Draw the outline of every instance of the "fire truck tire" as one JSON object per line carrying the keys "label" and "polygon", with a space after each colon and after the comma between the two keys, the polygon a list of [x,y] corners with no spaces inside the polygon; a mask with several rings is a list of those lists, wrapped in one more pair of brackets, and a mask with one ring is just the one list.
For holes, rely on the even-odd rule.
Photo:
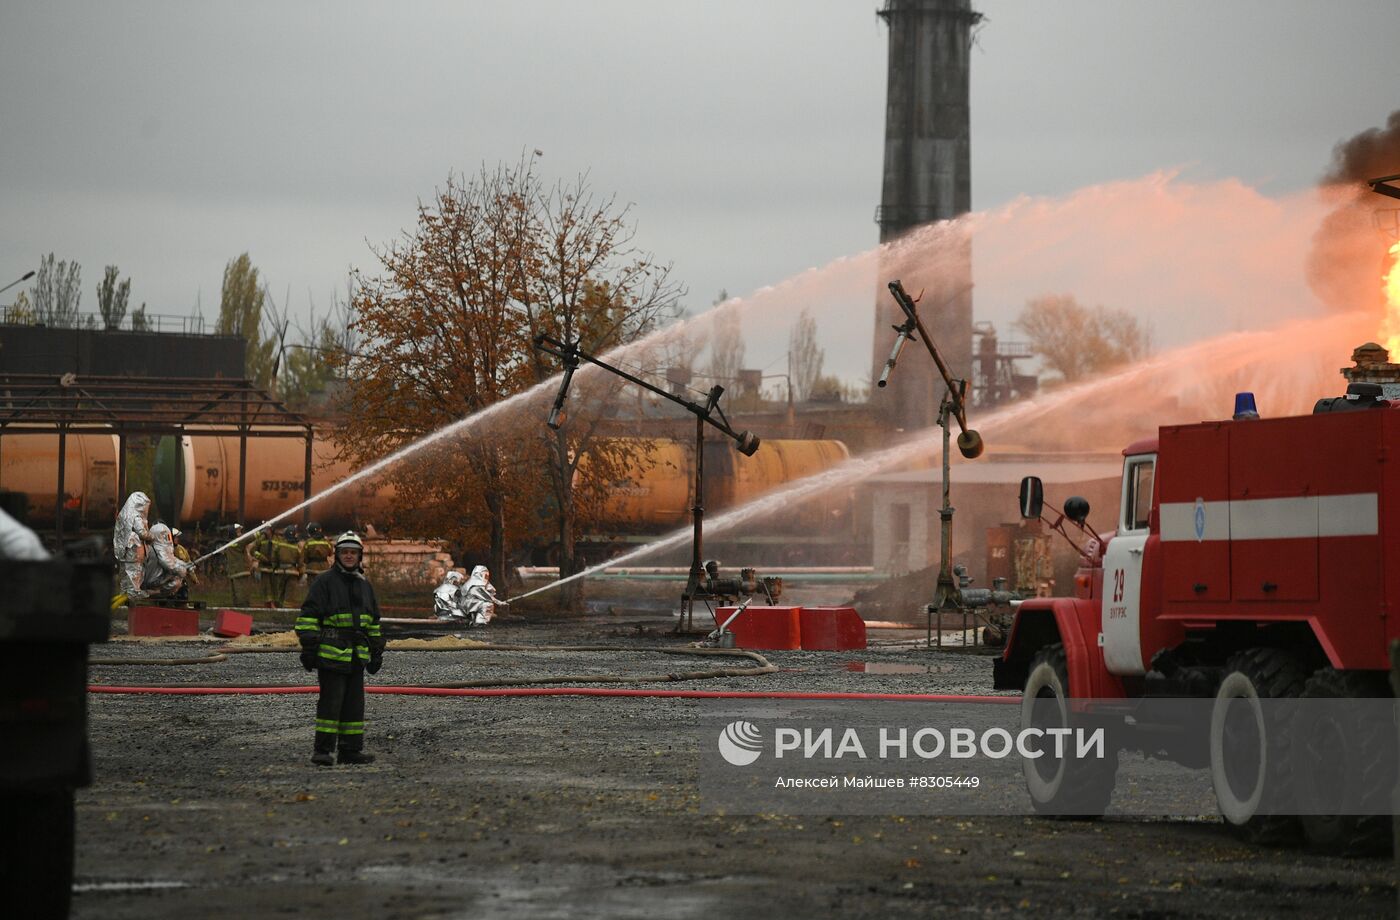
{"label": "fire truck tire", "polygon": [[1291,728],[1283,723],[1283,716],[1261,706],[1262,699],[1296,698],[1302,693],[1308,674],[1294,656],[1280,649],[1259,648],[1237,653],[1228,662],[1212,708],[1210,731],[1210,765],[1212,782],[1220,811],[1230,829],[1253,844],[1284,845],[1297,842],[1300,826],[1290,810],[1293,805],[1293,779],[1289,763]]}
{"label": "fire truck tire", "polygon": [[[1396,735],[1391,721],[1368,718],[1367,713],[1352,711],[1349,724],[1337,724],[1332,720],[1349,716],[1347,712],[1326,713],[1303,709],[1292,729],[1300,811],[1319,811],[1329,806],[1352,814],[1301,814],[1299,820],[1310,848],[1333,855],[1357,856],[1383,854],[1393,847],[1390,795],[1396,768]],[[1392,696],[1385,676],[1377,672],[1339,671],[1326,667],[1310,677],[1301,696],[1306,699],[1352,699],[1387,698]]]}
{"label": "fire truck tire", "polygon": [[0,813],[5,814],[4,843],[0,848],[0,883],[13,904],[24,904],[25,917],[68,917],[74,866],[74,794],[70,788],[43,792],[7,793],[0,797]]}
{"label": "fire truck tire", "polygon": [[[1023,759],[1023,771],[1034,808],[1040,814],[1057,817],[1089,819],[1102,817],[1112,796],[1118,764],[1118,750],[1115,744],[1108,745],[1101,760],[1053,757],[1047,743],[1042,757]],[[1021,722],[1023,728],[1074,727],[1078,724],[1070,712],[1067,656],[1063,645],[1057,643],[1040,650],[1031,663],[1023,694]]]}

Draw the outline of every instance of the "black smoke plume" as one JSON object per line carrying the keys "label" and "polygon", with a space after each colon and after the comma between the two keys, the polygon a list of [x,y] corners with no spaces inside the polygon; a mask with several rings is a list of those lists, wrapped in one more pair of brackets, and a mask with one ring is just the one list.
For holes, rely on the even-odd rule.
{"label": "black smoke plume", "polygon": [[1388,249],[1400,231],[1400,201],[1373,193],[1365,183],[1369,179],[1400,173],[1400,110],[1387,117],[1384,127],[1370,128],[1335,146],[1331,165],[1322,178],[1322,194],[1337,204],[1315,233],[1308,265],[1308,280],[1315,293],[1329,306],[1342,311],[1365,309],[1380,312],[1385,308],[1381,279],[1391,264]]}

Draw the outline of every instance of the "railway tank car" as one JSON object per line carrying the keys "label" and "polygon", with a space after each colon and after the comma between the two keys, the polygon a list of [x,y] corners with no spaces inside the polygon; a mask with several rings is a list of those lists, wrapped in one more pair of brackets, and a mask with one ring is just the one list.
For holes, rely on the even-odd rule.
{"label": "railway tank car", "polygon": [[[64,531],[71,534],[83,529],[111,528],[117,512],[118,440],[114,434],[72,434],[65,439],[65,461],[63,499]],[[0,491],[21,496],[26,524],[42,530],[51,530],[55,524],[59,440],[57,436],[23,434],[0,437]]]}
{"label": "railway tank car", "polygon": [[[603,559],[621,550],[690,524],[694,476],[694,443],[658,439],[639,443],[637,470],[630,476],[605,484],[597,521],[581,539],[580,548],[589,561]],[[740,533],[730,532],[707,537],[706,546],[717,552],[747,551],[767,544],[766,557],[789,563],[847,563],[860,556],[857,545],[870,542],[857,532],[851,489],[836,489],[771,515]],[[778,486],[821,473],[850,459],[849,449],[839,440],[767,439],[752,457],[739,456],[728,441],[704,441],[705,494],[703,506],[708,517],[746,504]],[[579,464],[578,477],[585,478],[590,474],[586,456]]]}
{"label": "railway tank car", "polygon": [[[603,558],[690,523],[694,444],[663,439],[618,439],[635,443],[637,461],[632,475],[604,485],[604,498],[597,521],[581,539],[589,556]],[[236,437],[192,435],[160,438],[155,448],[152,497],[160,517],[179,526],[208,528],[233,522],[238,516],[239,442]],[[739,457],[726,441],[705,442],[705,509],[710,515],[741,505],[780,485],[821,472],[849,459],[847,446],[837,440],[767,440],[753,457]],[[117,494],[118,441],[111,435],[72,435],[66,439],[64,532],[108,530],[124,497]],[[830,553],[807,553],[803,545],[857,543],[849,491],[839,491],[769,517],[743,535],[716,536],[716,548],[728,541],[789,547],[794,558],[826,558]],[[247,471],[243,523],[252,526],[302,502],[306,443],[299,437],[248,437],[246,444]],[[57,436],[15,435],[0,439],[0,490],[24,494],[32,527],[51,530],[57,483]],[[309,515],[329,530],[372,525],[384,529],[396,505],[392,483],[362,482],[315,502]],[[320,491],[352,474],[350,465],[337,460],[334,440],[317,438],[312,445],[312,492]],[[586,457],[576,475],[589,476]]]}
{"label": "railway tank car", "polygon": [[[162,438],[156,447],[153,498],[160,510],[184,525],[211,525],[235,521],[239,506],[239,439],[235,437],[188,436]],[[247,439],[244,508],[244,524],[255,524],[280,514],[304,500],[305,442],[301,438],[267,437]],[[330,530],[386,522],[395,497],[393,485],[368,479],[317,501],[310,508],[311,516]],[[338,449],[333,441],[317,438],[312,443],[312,495],[348,477],[354,471],[348,463],[335,459]]]}

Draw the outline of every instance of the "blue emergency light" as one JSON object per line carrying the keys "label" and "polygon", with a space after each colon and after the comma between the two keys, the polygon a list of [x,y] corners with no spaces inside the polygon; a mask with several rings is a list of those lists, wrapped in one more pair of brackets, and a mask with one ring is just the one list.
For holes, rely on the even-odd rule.
{"label": "blue emergency light", "polygon": [[1235,404],[1233,416],[1234,420],[1258,419],[1260,417],[1257,408],[1254,394],[1250,392],[1240,392],[1235,395]]}

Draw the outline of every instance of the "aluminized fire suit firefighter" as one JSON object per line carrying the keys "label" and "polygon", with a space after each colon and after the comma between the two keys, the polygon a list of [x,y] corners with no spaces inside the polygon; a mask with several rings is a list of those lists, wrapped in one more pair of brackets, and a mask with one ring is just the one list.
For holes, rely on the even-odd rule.
{"label": "aluminized fire suit firefighter", "polygon": [[335,565],[312,582],[294,628],[302,646],[301,662],[307,670],[318,670],[320,691],[317,707],[313,764],[330,765],[338,745],[338,763],[358,764],[371,762],[374,757],[363,753],[364,723],[364,673],[376,674],[380,668],[385,645],[380,626],[380,613],[375,593],[362,568],[363,543],[356,533],[346,532],[335,541]]}
{"label": "aluminized fire suit firefighter", "polygon": [[0,509],[0,559],[7,559],[40,561],[50,559],[49,554],[36,534],[4,511]]}
{"label": "aluminized fire suit firefighter", "polygon": [[459,597],[459,592],[464,580],[462,573],[455,571],[449,571],[445,574],[443,582],[434,590],[434,610],[437,620],[457,620],[465,623],[467,616],[460,606]]}
{"label": "aluminized fire suit firefighter", "polygon": [[129,496],[118,515],[113,532],[113,550],[118,568],[118,593],[133,598],[143,597],[146,593],[142,590],[143,568],[147,553],[146,546],[151,540],[149,531],[148,518],[151,500],[144,492],[136,491]]}
{"label": "aluminized fire suit firefighter", "polygon": [[490,573],[486,566],[477,565],[472,571],[471,576],[461,588],[459,594],[460,607],[466,615],[470,626],[486,626],[494,616],[498,606],[509,606],[509,602],[496,597],[495,589],[490,582]]}
{"label": "aluminized fire suit firefighter", "polygon": [[176,554],[171,529],[162,522],[152,526],[149,531],[151,546],[145,560],[141,586],[142,593],[150,595],[175,596],[183,586],[186,579],[195,568],[192,563],[182,562]]}

